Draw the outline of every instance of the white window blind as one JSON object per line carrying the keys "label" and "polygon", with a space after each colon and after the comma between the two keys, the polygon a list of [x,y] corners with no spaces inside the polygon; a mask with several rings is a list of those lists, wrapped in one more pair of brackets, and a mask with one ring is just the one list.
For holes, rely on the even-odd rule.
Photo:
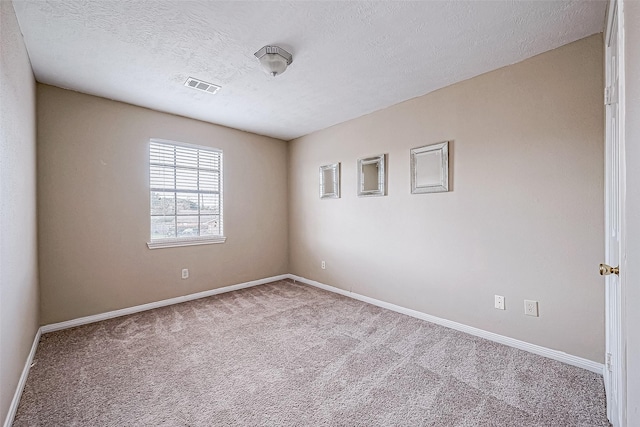
{"label": "white window blind", "polygon": [[150,208],[151,235],[149,247],[153,248],[224,242],[223,234],[222,183],[223,154],[221,150],[205,147],[193,146],[163,140],[151,139],[150,144]]}

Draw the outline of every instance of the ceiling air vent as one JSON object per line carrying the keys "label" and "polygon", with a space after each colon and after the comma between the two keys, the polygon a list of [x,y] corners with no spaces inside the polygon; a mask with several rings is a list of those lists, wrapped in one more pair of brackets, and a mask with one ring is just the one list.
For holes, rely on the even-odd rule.
{"label": "ceiling air vent", "polygon": [[221,88],[220,86],[190,77],[186,81],[184,85],[191,88],[205,92],[209,93],[214,94]]}

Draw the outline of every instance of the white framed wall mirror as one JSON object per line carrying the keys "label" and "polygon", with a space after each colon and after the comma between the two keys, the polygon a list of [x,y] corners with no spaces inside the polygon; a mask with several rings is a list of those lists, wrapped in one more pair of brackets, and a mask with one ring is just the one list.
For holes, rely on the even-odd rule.
{"label": "white framed wall mirror", "polygon": [[329,199],[340,198],[340,163],[334,163],[332,164],[320,166],[319,171],[319,187],[320,199]]}
{"label": "white framed wall mirror", "polygon": [[386,154],[376,156],[363,158],[358,159],[358,197],[373,196],[382,196],[386,195],[386,177],[385,172]]}
{"label": "white framed wall mirror", "polygon": [[411,190],[412,194],[440,192],[445,192],[449,191],[448,145],[448,141],[412,149],[411,150]]}

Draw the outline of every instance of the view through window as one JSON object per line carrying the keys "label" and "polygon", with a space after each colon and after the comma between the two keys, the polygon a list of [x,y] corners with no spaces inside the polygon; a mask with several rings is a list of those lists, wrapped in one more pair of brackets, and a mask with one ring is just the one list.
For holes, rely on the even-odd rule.
{"label": "view through window", "polygon": [[152,139],[150,143],[150,184],[151,242],[170,242],[214,240],[223,236],[222,227],[222,151],[212,148],[188,145],[167,141]]}

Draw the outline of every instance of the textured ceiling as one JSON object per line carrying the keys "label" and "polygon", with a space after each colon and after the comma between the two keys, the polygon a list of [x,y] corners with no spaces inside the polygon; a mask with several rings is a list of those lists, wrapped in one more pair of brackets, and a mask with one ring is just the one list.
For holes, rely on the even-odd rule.
{"label": "textured ceiling", "polygon": [[[386,107],[503,66],[508,65],[603,30],[606,1],[439,1],[405,2],[396,1],[358,2],[304,1],[293,2],[241,1],[137,1],[13,0],[37,81],[282,139],[289,140]],[[265,75],[253,54],[265,44],[278,44],[294,54],[293,63],[285,73],[275,78]],[[182,86],[189,75],[223,87],[216,95],[209,95]]]}

